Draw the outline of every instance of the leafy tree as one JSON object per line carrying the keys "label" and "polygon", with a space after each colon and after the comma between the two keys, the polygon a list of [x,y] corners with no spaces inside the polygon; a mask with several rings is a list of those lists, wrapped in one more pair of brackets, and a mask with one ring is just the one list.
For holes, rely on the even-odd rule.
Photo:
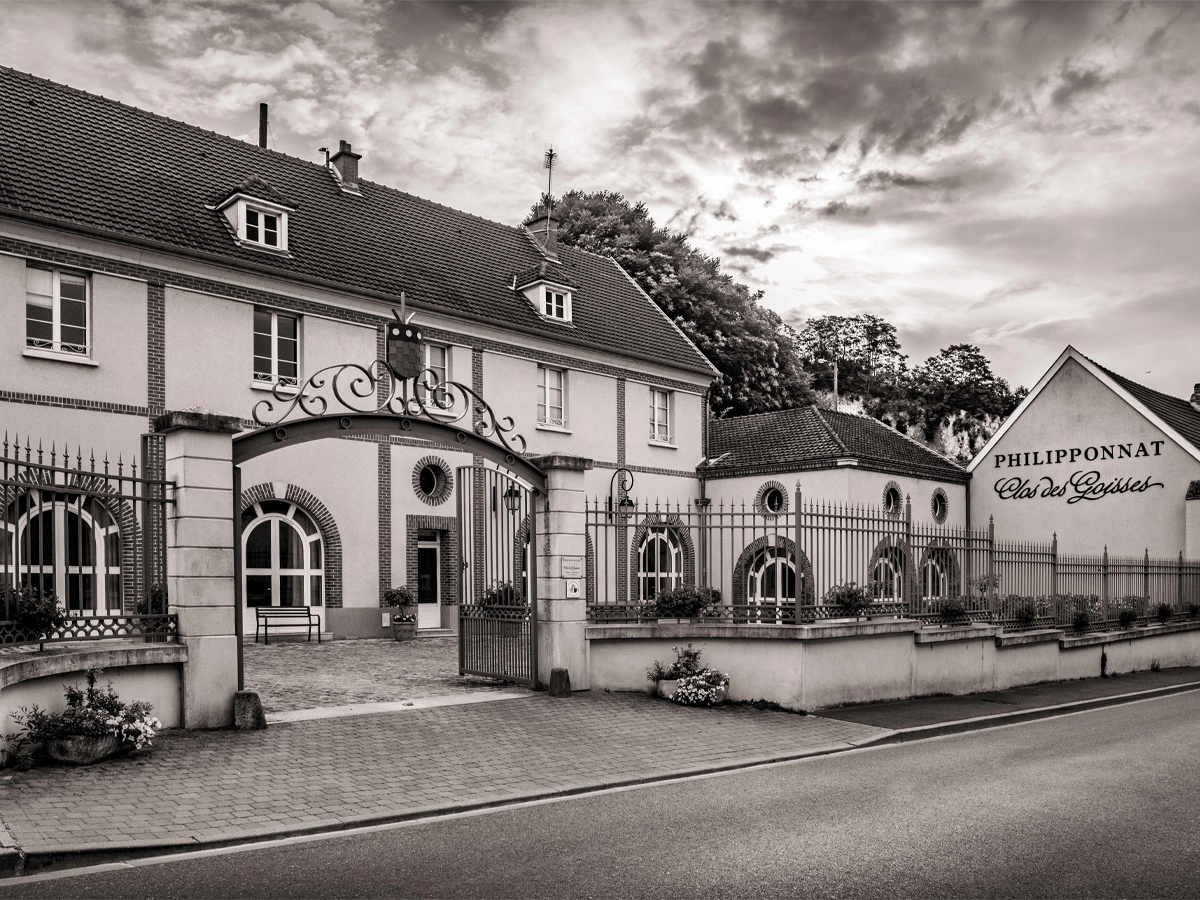
{"label": "leafy tree", "polygon": [[[559,243],[613,258],[677,325],[720,372],[710,391],[710,406],[716,416],[740,415],[801,406],[813,401],[810,378],[797,360],[792,343],[778,315],[760,305],[763,291],[753,292],[721,271],[720,261],[693,248],[687,235],[659,229],[642,203],[632,204],[619,193],[570,191],[553,203],[556,217],[560,220]],[[526,218],[526,225],[545,215],[545,206],[538,204]]]}
{"label": "leafy tree", "polygon": [[952,419],[957,412],[963,412],[971,419],[1003,418],[1013,410],[1019,401],[1006,381],[993,373],[989,362],[976,345],[956,344],[942,350],[913,371],[913,389],[920,395],[924,409],[925,437],[930,440],[938,428]]}
{"label": "leafy tree", "polygon": [[795,338],[795,345],[802,364],[812,375],[815,389],[833,390],[833,364],[837,364],[839,393],[869,397],[887,397],[901,384],[907,372],[907,357],[902,353],[895,326],[874,315],[862,314],[854,316],[824,316],[810,319]]}

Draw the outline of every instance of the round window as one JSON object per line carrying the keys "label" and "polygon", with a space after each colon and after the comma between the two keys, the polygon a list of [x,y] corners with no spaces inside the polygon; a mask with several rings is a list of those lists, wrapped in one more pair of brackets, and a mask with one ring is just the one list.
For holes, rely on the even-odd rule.
{"label": "round window", "polygon": [[782,491],[777,488],[770,488],[763,494],[763,506],[766,511],[772,513],[778,513],[783,510],[785,503]]}
{"label": "round window", "polygon": [[444,476],[440,469],[432,465],[427,465],[421,468],[418,478],[420,491],[427,496],[432,496],[439,492],[444,481]]}
{"label": "round window", "polygon": [[449,499],[453,486],[452,476],[449,466],[437,456],[427,456],[417,462],[412,473],[412,486],[415,494],[420,500],[429,505],[438,505]]}
{"label": "round window", "polygon": [[931,500],[931,510],[934,520],[939,524],[945,523],[948,513],[948,499],[945,493],[940,488],[935,491]]}
{"label": "round window", "polygon": [[886,514],[891,517],[900,517],[903,507],[903,496],[899,484],[894,481],[889,481],[885,487],[883,494],[883,507]]}

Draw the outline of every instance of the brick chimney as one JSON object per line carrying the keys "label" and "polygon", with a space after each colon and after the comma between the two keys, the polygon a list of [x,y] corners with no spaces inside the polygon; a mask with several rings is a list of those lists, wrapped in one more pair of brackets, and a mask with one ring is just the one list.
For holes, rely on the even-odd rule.
{"label": "brick chimney", "polygon": [[1194,387],[1193,393],[1190,399],[1191,406],[1200,412],[1200,383],[1196,383]]}
{"label": "brick chimney", "polygon": [[339,175],[343,189],[355,192],[359,191],[359,178],[358,163],[362,155],[352,152],[351,145],[343,139],[339,143],[339,150],[330,158],[330,162]]}
{"label": "brick chimney", "polygon": [[547,256],[557,261],[557,238],[560,221],[551,210],[548,216],[545,205],[538,208],[537,218],[526,227]]}

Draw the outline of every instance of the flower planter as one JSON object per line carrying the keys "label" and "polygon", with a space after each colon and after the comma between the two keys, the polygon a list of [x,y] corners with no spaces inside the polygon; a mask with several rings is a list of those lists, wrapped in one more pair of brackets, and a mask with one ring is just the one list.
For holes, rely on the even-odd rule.
{"label": "flower planter", "polygon": [[669,700],[673,696],[678,684],[678,680],[674,679],[664,679],[657,682],[656,686],[656,690],[659,697]]}
{"label": "flower planter", "polygon": [[46,746],[48,755],[54,760],[74,765],[90,765],[116,754],[120,748],[120,739],[115,735],[77,735],[48,741]]}
{"label": "flower planter", "polygon": [[406,641],[415,639],[417,632],[417,621],[408,622],[396,621],[394,617],[391,626],[392,633],[395,641]]}

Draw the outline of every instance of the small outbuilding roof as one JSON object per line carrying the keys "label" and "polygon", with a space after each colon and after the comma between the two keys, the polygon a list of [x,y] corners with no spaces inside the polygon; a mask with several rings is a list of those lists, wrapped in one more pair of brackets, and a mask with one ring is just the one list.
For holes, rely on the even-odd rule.
{"label": "small outbuilding roof", "polygon": [[711,476],[732,476],[740,474],[795,471],[853,465],[874,470],[958,482],[965,482],[969,476],[961,466],[878,420],[809,406],[800,408],[710,421],[707,454],[710,461],[703,469]]}

